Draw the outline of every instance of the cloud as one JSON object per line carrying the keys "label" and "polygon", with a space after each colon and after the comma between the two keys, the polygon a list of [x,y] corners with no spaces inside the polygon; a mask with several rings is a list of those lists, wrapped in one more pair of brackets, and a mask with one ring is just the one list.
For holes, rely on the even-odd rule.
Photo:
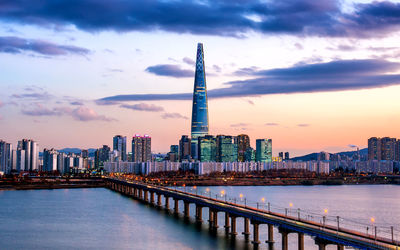
{"label": "cloud", "polygon": [[37,103],[33,105],[35,107],[27,109],[22,109],[21,112],[22,114],[30,116],[59,116],[63,113],[56,109],[50,109],[41,104]]}
{"label": "cloud", "polygon": [[194,75],[194,71],[190,70],[181,69],[179,65],[163,64],[159,65],[156,65],[147,67],[146,70],[148,72],[156,75],[163,76],[175,77],[176,78],[193,77]]}
{"label": "cloud", "polygon": [[15,94],[11,95],[12,98],[21,99],[27,99],[44,100],[48,100],[52,98],[53,98],[53,96],[45,91],[44,91],[40,93],[38,92],[27,93],[21,94]]}
{"label": "cloud", "polygon": [[311,125],[309,124],[297,124],[298,127],[308,127]]}
{"label": "cloud", "polygon": [[[273,94],[307,93],[337,91],[367,89],[385,87],[400,84],[400,74],[388,74],[397,71],[400,67],[400,63],[377,59],[366,59],[364,60],[340,60],[323,63],[319,63],[302,65],[297,65],[287,68],[282,68],[262,70],[257,70],[253,69],[247,73],[250,78],[245,80],[226,82],[224,87],[210,90],[208,92],[208,98],[222,98],[254,96]],[[100,101],[138,101],[161,100],[192,100],[192,93],[171,93],[169,94],[140,94],[111,96],[100,99]]]}
{"label": "cloud", "polygon": [[188,57],[184,57],[182,60],[183,62],[191,66],[195,66],[195,61]]}
{"label": "cloud", "polygon": [[19,54],[27,51],[34,52],[42,55],[51,56],[55,56],[71,54],[84,55],[88,54],[90,51],[87,49],[79,47],[66,45],[60,45],[46,41],[41,40],[29,39],[14,37],[8,36],[10,37],[0,37],[0,52],[3,53]]}
{"label": "cloud", "polygon": [[69,115],[74,119],[80,121],[91,121],[95,120],[104,121],[116,121],[115,119],[106,117],[107,116],[97,114],[93,109],[83,106],[78,107],[74,109],[67,107],[62,107],[50,108],[46,107],[42,104],[36,103],[33,108],[26,109],[22,109],[21,112],[22,114],[30,116],[56,116]]}
{"label": "cloud", "polygon": [[164,113],[161,117],[164,119],[186,119],[186,120],[189,118],[178,113]]}
{"label": "cloud", "polygon": [[120,105],[120,107],[128,109],[140,111],[153,112],[160,112],[164,111],[164,108],[160,106],[157,106],[153,104],[139,103],[140,104],[136,104],[130,105],[124,104]]}
{"label": "cloud", "polygon": [[269,123],[265,123],[265,126],[280,126],[278,125],[280,124],[271,122]]}
{"label": "cloud", "polygon": [[[266,34],[284,34],[341,37],[373,37],[390,32],[397,31],[400,21],[400,4],[386,1],[352,5],[353,12],[344,12],[340,0],[321,1],[309,0],[274,0],[266,2],[258,0],[206,1],[126,1],[122,0],[108,1],[78,0],[40,1],[33,7],[31,1],[17,0],[3,0],[1,5],[5,6],[0,11],[0,20],[8,22],[14,22],[22,24],[34,24],[42,27],[55,28],[72,25],[79,29],[90,32],[107,31],[111,30],[119,32],[160,30],[182,34],[186,33],[222,36],[243,37],[246,33],[251,31]],[[81,14],[84,9],[86,14]]]}
{"label": "cloud", "polygon": [[238,123],[236,124],[232,124],[229,126],[234,127],[246,127],[250,125],[247,123]]}
{"label": "cloud", "polygon": [[84,105],[83,102],[77,101],[74,101],[70,102],[70,104],[76,106],[80,106]]}
{"label": "cloud", "polygon": [[357,145],[352,144],[348,144],[348,147],[353,148],[357,148]]}
{"label": "cloud", "polygon": [[220,69],[222,68],[217,65],[214,65],[212,66],[214,71],[218,73],[220,73],[222,69]]}
{"label": "cloud", "polygon": [[106,117],[107,116],[97,114],[93,109],[86,107],[82,106],[72,110],[70,113],[72,117],[76,120],[81,121],[95,121],[93,120],[105,121],[109,122],[112,121],[116,121],[115,119]]}
{"label": "cloud", "polygon": [[255,105],[253,101],[251,100],[247,100],[248,103],[252,105]]}

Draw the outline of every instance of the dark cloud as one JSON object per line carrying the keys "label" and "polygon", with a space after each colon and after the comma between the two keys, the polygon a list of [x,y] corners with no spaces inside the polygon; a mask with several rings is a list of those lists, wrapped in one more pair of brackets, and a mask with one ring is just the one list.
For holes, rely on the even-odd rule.
{"label": "dark cloud", "polygon": [[189,118],[178,113],[164,113],[161,117],[164,119],[186,119],[186,120]]}
{"label": "dark cloud", "polygon": [[274,123],[270,122],[272,123],[265,123],[265,126],[279,126],[279,124],[278,123]]}
{"label": "dark cloud", "polygon": [[[303,93],[366,89],[383,87],[400,84],[400,74],[388,74],[396,71],[400,68],[400,64],[384,60],[372,59],[366,60],[343,60],[321,63],[302,65],[298,65],[287,68],[281,68],[265,70],[250,70],[248,75],[251,79],[225,83],[226,87],[208,90],[208,98],[223,98],[234,97],[257,96],[271,94],[280,94]],[[169,100],[192,100],[192,93],[173,93],[171,94],[139,94],[110,96],[99,100],[100,102],[119,101]]]}
{"label": "dark cloud", "polygon": [[166,76],[178,78],[193,77],[194,75],[194,71],[190,70],[180,69],[182,68],[178,65],[165,64],[161,65],[156,65],[146,68],[146,71],[153,74],[161,76]]}
{"label": "dark cloud", "polygon": [[0,52],[5,53],[17,54],[28,51],[37,53],[43,55],[50,56],[54,56],[70,54],[87,55],[90,51],[84,48],[73,46],[64,45],[60,45],[45,41],[39,40],[19,38],[20,37],[0,37]]}
{"label": "dark cloud", "polygon": [[140,104],[136,104],[130,105],[124,104],[120,105],[120,107],[128,109],[140,111],[153,112],[160,112],[164,111],[164,108],[160,106],[157,106],[153,104],[139,103]]}
{"label": "dark cloud", "polygon": [[73,25],[79,29],[91,32],[112,30],[119,32],[163,30],[169,32],[241,37],[248,31],[253,31],[268,34],[281,34],[308,35],[343,37],[364,37],[375,36],[398,30],[400,22],[400,4],[386,1],[363,4],[354,4],[352,13],[343,12],[340,0],[317,1],[313,0],[275,0],[271,1],[251,0],[181,1],[127,1],[123,0],[107,1],[81,0],[61,0],[55,1],[49,0],[39,1],[34,4],[30,1],[22,0],[3,0],[0,12],[0,20],[25,24],[34,24],[44,27],[51,27],[59,29],[63,26]]}

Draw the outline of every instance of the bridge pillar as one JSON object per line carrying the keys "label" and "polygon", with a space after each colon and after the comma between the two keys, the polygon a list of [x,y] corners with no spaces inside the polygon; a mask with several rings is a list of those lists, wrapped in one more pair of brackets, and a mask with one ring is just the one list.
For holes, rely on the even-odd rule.
{"label": "bridge pillar", "polygon": [[245,237],[245,240],[248,241],[249,239],[250,232],[249,227],[249,220],[250,222],[249,218],[244,218],[244,232],[242,233]]}
{"label": "bridge pillar", "polygon": [[273,230],[273,226],[272,224],[268,224],[268,240],[265,242],[268,243],[269,247],[269,249],[273,249],[274,241],[274,239],[273,234],[274,234]]}
{"label": "bridge pillar", "polygon": [[214,217],[213,212],[213,211],[210,207],[209,210],[209,219],[208,219],[210,227],[212,227]]}
{"label": "bridge pillar", "polygon": [[157,195],[158,200],[157,198],[157,205],[160,209],[162,206],[162,201],[161,200],[162,196],[159,192]]}
{"label": "bridge pillar", "polygon": [[252,221],[253,227],[253,241],[251,242],[254,246],[256,249],[260,243],[259,238],[259,223],[254,221]]}
{"label": "bridge pillar", "polygon": [[144,201],[147,202],[148,202],[148,191],[146,190],[144,190]]}
{"label": "bridge pillar", "polygon": [[300,250],[304,250],[304,233],[298,232],[298,249]]}
{"label": "bridge pillar", "polygon": [[202,223],[202,206],[196,204],[196,217],[195,215],[196,219],[197,224],[198,223]]}
{"label": "bridge pillar", "polygon": [[230,217],[228,212],[225,212],[225,223],[224,227],[227,233],[228,231],[229,233],[230,223]]}
{"label": "bridge pillar", "polygon": [[174,214],[177,215],[179,214],[179,200],[174,198]]}
{"label": "bridge pillar", "polygon": [[231,233],[229,233],[233,236],[236,236],[237,235],[236,228],[236,217],[234,216],[229,217],[231,218]]}
{"label": "bridge pillar", "polygon": [[184,217],[185,219],[189,219],[190,217],[189,211],[190,207],[190,203],[185,201],[184,202]]}
{"label": "bridge pillar", "polygon": [[137,188],[133,188],[133,195],[136,199],[138,197],[137,192]]}
{"label": "bridge pillar", "polygon": [[169,207],[169,197],[167,196],[165,196],[165,207],[168,211]]}
{"label": "bridge pillar", "polygon": [[154,192],[150,191],[150,202],[153,206],[155,202],[155,199]]}
{"label": "bridge pillar", "polygon": [[218,227],[218,212],[219,211],[215,210],[213,212],[213,218],[214,216],[213,221],[213,229],[215,229],[215,231]]}
{"label": "bridge pillar", "polygon": [[315,237],[315,244],[317,244],[319,249],[320,250],[325,250],[327,245],[331,242],[329,242],[323,239],[317,237],[316,239]]}
{"label": "bridge pillar", "polygon": [[344,246],[339,244],[338,243],[337,248],[339,250],[344,250]]}
{"label": "bridge pillar", "polygon": [[140,198],[142,201],[143,197],[143,191],[142,193],[143,190],[142,189],[138,189],[139,196],[139,200]]}
{"label": "bridge pillar", "polygon": [[289,234],[288,230],[287,230],[283,228],[279,228],[279,233],[281,234],[282,238],[282,250],[288,250],[288,234]]}

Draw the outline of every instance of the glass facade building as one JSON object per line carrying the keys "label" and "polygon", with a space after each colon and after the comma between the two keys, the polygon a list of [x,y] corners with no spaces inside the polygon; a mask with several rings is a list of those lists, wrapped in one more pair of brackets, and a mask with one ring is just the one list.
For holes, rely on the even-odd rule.
{"label": "glass facade building", "polygon": [[272,140],[270,139],[257,139],[256,142],[256,161],[259,162],[271,162],[272,160]]}
{"label": "glass facade building", "polygon": [[218,135],[216,139],[217,147],[217,159],[215,159],[219,162],[232,162],[236,161],[237,155],[236,157],[235,151],[236,147],[235,146],[234,141],[232,136]]}
{"label": "glass facade building", "polygon": [[194,140],[198,137],[207,135],[209,131],[208,112],[207,90],[206,85],[206,80],[204,59],[203,44],[199,43],[197,47],[196,65],[195,74],[194,86],[193,99],[192,116],[191,131],[191,136]]}
{"label": "glass facade building", "polygon": [[248,135],[244,134],[241,134],[236,137],[236,143],[238,146],[238,160],[239,162],[243,162],[247,159],[245,159],[245,155],[247,150],[250,146],[250,139]]}
{"label": "glass facade building", "polygon": [[126,136],[118,135],[117,135],[113,137],[113,150],[117,150],[119,153],[121,157],[120,159],[121,161],[125,161],[127,160],[127,156],[126,143],[127,139]]}
{"label": "glass facade building", "polygon": [[204,135],[206,136],[198,137],[198,153],[199,151],[198,159],[202,162],[215,162],[217,153],[216,146],[216,139],[214,136],[210,135]]}

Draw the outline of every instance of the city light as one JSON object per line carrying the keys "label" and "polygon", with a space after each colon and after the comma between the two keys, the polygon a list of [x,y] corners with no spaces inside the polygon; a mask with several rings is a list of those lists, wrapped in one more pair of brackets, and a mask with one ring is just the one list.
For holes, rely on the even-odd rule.
{"label": "city light", "polygon": [[243,194],[240,194],[239,197],[242,198],[243,198]]}
{"label": "city light", "polygon": [[372,218],[370,219],[373,224],[375,222],[375,218],[374,217],[370,217]]}
{"label": "city light", "polygon": [[293,203],[289,203],[289,206],[292,207],[293,207]]}
{"label": "city light", "polygon": [[327,214],[328,213],[328,209],[324,209],[324,213]]}
{"label": "city light", "polygon": [[265,198],[264,197],[260,199],[262,200],[260,201],[265,202]]}

